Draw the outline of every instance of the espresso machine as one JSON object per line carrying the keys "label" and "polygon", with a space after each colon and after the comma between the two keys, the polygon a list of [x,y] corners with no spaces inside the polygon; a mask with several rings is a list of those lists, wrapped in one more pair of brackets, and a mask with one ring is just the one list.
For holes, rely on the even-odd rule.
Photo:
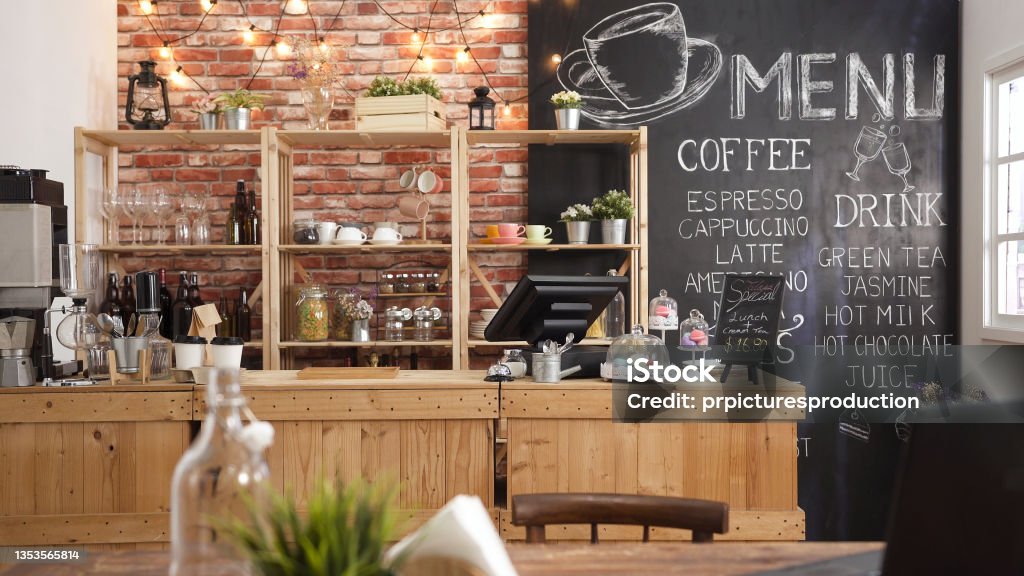
{"label": "espresso machine", "polygon": [[[12,166],[0,166],[0,225],[4,238],[0,245],[0,320],[15,317],[34,321],[28,326],[20,325],[17,333],[22,335],[27,328],[31,333],[31,341],[18,343],[28,345],[18,350],[28,350],[34,382],[49,377],[61,377],[77,372],[77,362],[55,365],[52,360],[48,334],[44,334],[45,314],[54,298],[61,295],[59,277],[59,245],[68,243],[68,208],[63,204],[64,190],[62,183],[47,179],[45,170],[28,170]],[[3,385],[8,386],[6,376]]]}

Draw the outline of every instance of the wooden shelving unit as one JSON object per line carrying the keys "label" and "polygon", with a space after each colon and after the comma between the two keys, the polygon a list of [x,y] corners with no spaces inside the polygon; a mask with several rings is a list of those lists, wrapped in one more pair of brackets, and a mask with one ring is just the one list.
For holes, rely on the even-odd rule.
{"label": "wooden shelving unit", "polygon": [[[647,318],[647,129],[575,131],[470,131],[457,127],[442,131],[399,132],[279,130],[271,127],[247,131],[203,131],[183,130],[145,131],[75,129],[77,241],[97,242],[106,236],[97,196],[89,188],[118,186],[118,149],[127,146],[161,146],[194,147],[201,151],[218,146],[259,146],[261,181],[260,207],[264,229],[262,246],[102,245],[108,269],[119,269],[118,258],[128,256],[192,256],[215,255],[261,258],[262,283],[257,287],[251,300],[271,302],[262,311],[264,341],[247,343],[248,347],[262,349],[263,366],[268,369],[292,368],[294,350],[321,348],[351,348],[430,347],[451,349],[453,369],[467,368],[472,350],[524,345],[520,342],[488,342],[469,338],[471,283],[480,282],[496,307],[501,298],[473,259],[491,253],[552,253],[614,252],[623,254],[620,272],[631,277],[631,318]],[[625,245],[587,245],[491,245],[470,237],[470,209],[469,152],[472,147],[533,145],[624,145],[630,152],[630,193],[637,208],[637,217],[630,222],[629,236],[633,243]],[[450,154],[452,203],[449,238],[437,244],[359,245],[296,245],[290,237],[293,214],[293,153],[309,149],[361,149],[373,147],[428,147],[446,149]],[[293,281],[306,274],[297,259],[302,256],[373,254],[447,254],[450,260],[451,306],[451,338],[429,342],[298,342],[290,340]],[[88,157],[98,156],[102,170],[98,178],[89,171],[97,164]],[[606,345],[609,341],[586,339],[584,345]],[[379,295],[380,300],[411,296],[407,294]],[[447,294],[422,295],[439,298]]]}

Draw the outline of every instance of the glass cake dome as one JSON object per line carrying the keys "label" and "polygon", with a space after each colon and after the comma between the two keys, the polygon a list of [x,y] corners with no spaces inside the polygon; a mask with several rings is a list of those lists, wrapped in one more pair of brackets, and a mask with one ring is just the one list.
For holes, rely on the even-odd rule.
{"label": "glass cake dome", "polygon": [[635,362],[641,359],[647,359],[649,363],[656,361],[665,366],[670,364],[670,360],[668,350],[663,341],[656,336],[644,333],[643,325],[635,324],[630,332],[614,339],[609,347],[606,358],[606,362],[601,365],[601,375],[603,379],[624,382],[628,380],[628,371],[631,359]]}

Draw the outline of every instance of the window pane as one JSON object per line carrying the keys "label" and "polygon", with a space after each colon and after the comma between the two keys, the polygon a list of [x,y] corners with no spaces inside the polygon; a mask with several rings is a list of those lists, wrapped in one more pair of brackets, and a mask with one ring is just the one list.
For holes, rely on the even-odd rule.
{"label": "window pane", "polygon": [[999,211],[998,234],[1024,232],[1024,160],[1011,163],[1000,165],[998,171],[996,187]]}
{"label": "window pane", "polygon": [[1000,157],[1024,152],[1024,76],[1020,76],[998,86],[999,96],[998,109],[999,113],[998,124],[998,153]]}
{"label": "window pane", "polygon": [[999,260],[998,264],[999,290],[998,298],[1000,314],[1024,315],[1024,242],[1013,241],[1000,243],[999,248]]}

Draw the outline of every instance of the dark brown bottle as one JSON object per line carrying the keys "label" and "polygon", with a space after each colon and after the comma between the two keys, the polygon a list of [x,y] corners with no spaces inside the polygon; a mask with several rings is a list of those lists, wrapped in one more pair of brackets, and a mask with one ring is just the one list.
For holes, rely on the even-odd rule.
{"label": "dark brown bottle", "polygon": [[256,195],[254,189],[249,192],[249,198],[248,219],[250,223],[251,234],[249,243],[253,245],[258,245],[262,244],[260,218],[256,202]]}
{"label": "dark brown bottle", "polygon": [[121,310],[117,274],[113,272],[108,274],[108,278],[105,297],[100,306],[100,312],[110,314],[112,317],[121,315]]}
{"label": "dark brown bottle", "polygon": [[236,190],[234,203],[235,217],[238,223],[238,231],[236,244],[245,245],[251,244],[251,223],[248,216],[248,205],[244,181],[239,179],[236,183]]}
{"label": "dark brown bottle", "polygon": [[192,273],[189,285],[188,297],[189,301],[193,308],[195,308],[204,304],[200,294],[199,283],[199,278],[197,273]]}
{"label": "dark brown bottle", "polygon": [[129,321],[136,311],[136,299],[131,275],[126,274],[122,280],[122,287],[120,295],[121,313],[124,325],[127,329]]}
{"label": "dark brown bottle", "polygon": [[217,327],[217,335],[223,337],[229,337],[234,336],[234,321],[228,309],[227,301],[226,297],[222,295],[220,299],[218,309],[219,307],[220,323]]}
{"label": "dark brown bottle", "polygon": [[229,245],[236,245],[241,244],[241,228],[237,212],[237,206],[233,204],[230,208],[229,216],[226,222],[225,237],[225,243]]}
{"label": "dark brown bottle", "polygon": [[169,339],[173,338],[172,303],[172,298],[166,283],[166,270],[162,268],[159,271],[159,294],[161,317],[159,332],[162,337]]}
{"label": "dark brown bottle", "polygon": [[187,277],[187,273],[183,271],[180,275],[175,299],[172,305],[172,329],[173,337],[175,338],[181,335],[187,335],[192,319],[192,306],[189,300],[188,295],[189,289]]}
{"label": "dark brown bottle", "polygon": [[240,297],[235,312],[235,324],[236,322],[235,336],[241,337],[246,342],[251,341],[251,311],[248,302],[248,297],[245,288],[240,288]]}

